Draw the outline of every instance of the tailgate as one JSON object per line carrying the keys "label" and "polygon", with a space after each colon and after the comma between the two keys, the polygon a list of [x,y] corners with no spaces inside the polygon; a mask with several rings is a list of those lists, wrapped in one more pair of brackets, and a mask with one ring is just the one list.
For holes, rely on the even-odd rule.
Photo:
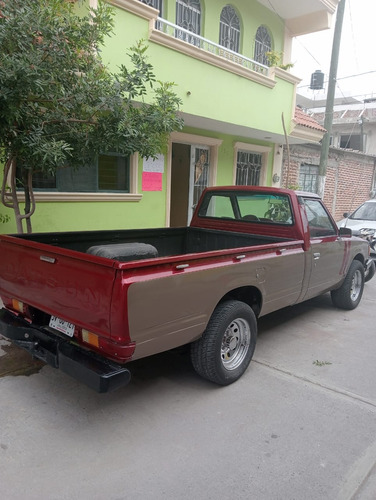
{"label": "tailgate", "polygon": [[0,236],[0,296],[4,299],[16,299],[45,312],[105,336],[110,336],[110,317],[112,290],[116,272],[113,266],[115,262],[96,258],[74,251],[9,236]]}

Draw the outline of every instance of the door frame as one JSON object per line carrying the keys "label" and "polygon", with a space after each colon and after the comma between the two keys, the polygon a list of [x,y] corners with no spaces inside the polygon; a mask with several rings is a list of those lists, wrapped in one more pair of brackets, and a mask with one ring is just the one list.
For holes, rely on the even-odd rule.
{"label": "door frame", "polygon": [[179,132],[173,132],[170,136],[168,145],[167,160],[167,178],[166,201],[166,218],[165,222],[166,228],[170,226],[171,193],[171,182],[172,160],[172,147],[173,143],[185,144],[191,146],[199,146],[208,147],[210,150],[210,155],[209,186],[214,186],[217,178],[218,156],[218,150],[223,141],[220,139],[204,136]]}

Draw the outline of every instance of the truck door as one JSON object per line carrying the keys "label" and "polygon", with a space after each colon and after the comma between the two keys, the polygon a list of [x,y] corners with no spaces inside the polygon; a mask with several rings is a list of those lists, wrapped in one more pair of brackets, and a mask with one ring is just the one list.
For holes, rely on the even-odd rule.
{"label": "truck door", "polygon": [[320,199],[308,198],[303,198],[305,209],[307,216],[309,228],[311,245],[307,261],[307,265],[311,265],[311,272],[307,292],[303,300],[308,299],[319,294],[327,291],[340,281],[343,274],[345,256],[348,254],[344,251],[349,243],[338,237],[337,229]]}

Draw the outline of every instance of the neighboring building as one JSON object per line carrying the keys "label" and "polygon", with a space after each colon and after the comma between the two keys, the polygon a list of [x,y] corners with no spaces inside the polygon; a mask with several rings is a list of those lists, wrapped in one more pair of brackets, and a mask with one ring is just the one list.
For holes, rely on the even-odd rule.
{"label": "neighboring building", "polygon": [[[363,152],[370,155],[376,155],[376,98],[367,98],[362,101],[351,98],[342,97],[336,99],[334,105],[333,120],[331,136],[331,146],[338,148]],[[311,100],[298,95],[297,100],[298,104],[309,113],[312,119],[323,125],[325,117],[325,112],[326,100]]]}
{"label": "neighboring building", "polygon": [[[290,63],[292,37],[328,28],[339,0],[300,0],[294,3],[283,0],[235,0],[228,4],[214,0],[108,0],[115,8],[115,35],[109,39],[101,54],[114,71],[121,64],[128,64],[127,49],[141,39],[146,39],[149,45],[148,54],[158,79],[176,82],[175,90],[183,103],[181,109],[185,124],[184,131],[171,134],[168,149],[157,163],[137,157],[125,158],[115,155],[101,155],[92,169],[78,172],[61,171],[55,179],[35,179],[37,210],[33,218],[34,231],[175,226],[183,226],[189,223],[193,209],[203,189],[209,185],[246,184],[265,185],[280,185],[282,162],[282,146],[285,142],[285,130],[291,145],[320,141],[324,132],[295,117],[296,86],[300,80],[290,72],[277,67],[269,67],[266,52],[271,51],[283,55],[283,64]],[[14,231],[14,224],[2,225],[3,231]],[[97,0],[86,0],[93,8]]]}
{"label": "neighboring building", "polygon": [[[370,155],[376,155],[376,98],[374,99],[368,99],[363,102],[359,102],[336,105],[334,110],[331,140],[331,145],[338,148],[363,152]],[[315,108],[311,110],[311,116],[320,123],[323,123],[325,118],[325,108]]]}
{"label": "neighboring building", "polygon": [[[329,151],[325,189],[324,200],[336,221],[342,220],[344,212],[349,212],[374,195],[371,189],[375,189],[375,169],[376,157],[362,153],[331,147]],[[317,193],[317,181],[319,173],[319,168],[321,148],[320,144],[290,145],[290,161],[288,166],[287,152],[284,148],[284,160],[283,175],[281,185]]]}
{"label": "neighboring building", "polygon": [[[376,102],[370,100],[359,102],[352,99],[346,103],[346,98],[342,98],[335,103],[331,139],[331,146],[329,152],[324,200],[337,221],[343,218],[343,213],[351,211],[368,199],[376,195],[376,180],[375,176],[376,154]],[[296,186],[303,190],[317,192],[321,147],[317,144],[306,144],[304,145],[294,145],[289,148],[289,162],[287,148],[284,149],[284,160],[282,185]],[[314,123],[323,125],[325,116],[325,102],[309,101],[298,96],[297,101],[304,104],[307,108],[305,113],[302,109],[297,108],[297,115],[301,121],[305,119]]]}

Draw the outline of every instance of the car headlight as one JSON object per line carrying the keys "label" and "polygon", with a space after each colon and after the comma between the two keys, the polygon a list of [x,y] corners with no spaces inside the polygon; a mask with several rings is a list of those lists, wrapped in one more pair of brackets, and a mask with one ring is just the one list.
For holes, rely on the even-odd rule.
{"label": "car headlight", "polygon": [[374,236],[375,232],[375,229],[369,228],[361,228],[359,232],[361,237],[363,237],[365,238]]}

